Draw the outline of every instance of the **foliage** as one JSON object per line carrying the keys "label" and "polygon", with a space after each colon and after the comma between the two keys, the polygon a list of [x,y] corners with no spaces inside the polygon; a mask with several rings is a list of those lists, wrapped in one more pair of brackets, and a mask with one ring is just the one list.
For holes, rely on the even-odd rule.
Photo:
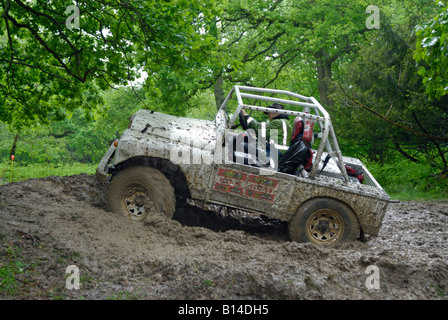
{"label": "foliage", "polygon": [[402,200],[429,199],[448,199],[448,178],[444,176],[434,176],[430,167],[424,163],[417,163],[401,158],[397,156],[394,162],[383,164],[365,161],[365,163],[375,178],[383,187],[388,194],[393,198]]}
{"label": "foliage", "polygon": [[[344,155],[366,159],[388,189],[399,193],[399,180],[411,190],[433,190],[446,187],[448,155],[448,97],[445,93],[447,74],[447,8],[441,10],[433,0],[379,0],[375,3],[380,9],[380,29],[369,30],[366,25],[368,0],[347,0],[342,3],[329,0],[228,0],[217,2],[213,0],[133,1],[79,1],[76,6],[80,9],[79,29],[64,24],[71,13],[65,11],[72,2],[1,0],[2,16],[0,23],[0,137],[0,169],[4,180],[8,181],[10,164],[9,157],[14,139],[18,133],[13,174],[19,179],[50,174],[67,174],[59,168],[68,169],[75,162],[74,172],[92,169],[100,160],[111,141],[119,136],[128,124],[128,117],[138,109],[144,108],[171,114],[213,120],[217,107],[234,84],[283,89],[318,98],[329,110]],[[128,85],[144,72],[148,75],[142,84]],[[400,172],[401,167],[414,168],[408,178]]]}
{"label": "foliage", "polygon": [[[132,89],[123,87],[118,90],[113,90],[102,95],[105,103],[94,115],[93,119],[87,117],[85,111],[81,109],[77,109],[66,119],[46,125],[34,126],[22,130],[19,134],[15,156],[15,164],[20,165],[28,165],[41,163],[54,164],[74,162],[93,163],[98,163],[112,140],[119,137],[122,132],[127,128],[130,115],[143,107],[138,96],[144,97],[144,93],[141,89],[133,91]],[[0,124],[0,159],[7,160],[15,134],[9,132],[4,124]]]}
{"label": "foliage", "polygon": [[[365,21],[366,17],[365,12],[366,5],[364,1],[356,0],[345,1],[343,4],[328,0],[313,1],[303,0],[298,1],[282,0],[273,1],[257,0],[231,0],[217,4],[215,23],[215,28],[210,24],[210,34],[215,37],[214,43],[218,44],[216,50],[211,52],[209,57],[200,62],[190,62],[188,72],[180,72],[168,65],[160,68],[159,72],[150,75],[145,85],[146,90],[152,99],[157,99],[157,105],[171,113],[183,115],[183,111],[192,107],[189,99],[202,91],[212,89],[221,77],[225,82],[217,89],[227,92],[234,84],[287,89],[327,99],[328,93],[324,78],[331,78],[331,67],[337,60],[349,53],[358,50],[360,44],[366,31]],[[323,67],[316,69],[316,65]]]}
{"label": "foliage", "polygon": [[416,48],[414,55],[415,60],[421,64],[419,73],[423,78],[423,83],[426,88],[426,92],[430,97],[438,99],[448,94],[448,7],[444,7],[438,15],[428,22],[417,26],[415,30],[417,35]]}
{"label": "foliage", "polygon": [[[15,154],[16,160],[23,164],[34,163],[43,163],[69,161],[71,155],[67,153],[64,142],[51,135],[48,127],[42,126],[37,127],[33,126],[21,132],[19,135],[18,145]],[[4,124],[0,124],[0,135],[2,138],[0,145],[0,159],[4,160],[9,159],[9,155],[15,134],[9,132]]]}
{"label": "foliage", "polygon": [[2,15],[0,22],[0,119],[18,129],[29,126],[37,121],[43,123],[64,118],[66,114],[80,107],[86,110],[92,110],[102,103],[100,92],[114,85],[124,85],[135,79],[141,69],[146,69],[149,73],[159,69],[161,65],[169,65],[176,69],[188,68],[188,61],[203,59],[212,45],[207,34],[207,22],[211,13],[213,0],[186,1],[182,0],[164,1],[77,1],[75,7],[71,1],[19,0],[2,0],[0,4]]}
{"label": "foliage", "polygon": [[67,147],[74,161],[93,163],[97,163],[100,161],[112,140],[119,138],[122,132],[127,128],[129,121],[129,116],[138,110],[144,108],[139,97],[144,97],[144,92],[140,89],[135,92],[129,88],[122,88],[115,90],[109,92],[103,96],[107,104],[101,108],[99,113],[94,121],[84,123],[85,119],[80,114],[76,120],[78,124],[72,122],[67,120],[67,125],[73,125],[73,132],[67,140]]}
{"label": "foliage", "polygon": [[191,103],[192,107],[187,110],[185,116],[191,118],[210,120],[213,120],[216,116],[216,110],[214,98],[213,93],[209,91],[205,91],[198,94],[191,98],[189,102]]}
{"label": "foliage", "polygon": [[337,92],[333,97],[337,102],[335,122],[339,139],[343,140],[341,145],[351,147],[354,156],[367,158],[380,163],[394,162],[397,151],[402,157],[417,163],[423,162],[428,164],[434,173],[447,174],[448,131],[446,125],[448,118],[448,110],[446,106],[446,99],[428,99],[413,59],[415,39],[408,36],[411,32],[408,24],[390,21],[383,17],[381,29],[369,35],[371,44],[362,48],[342,72],[338,81],[334,82]]}

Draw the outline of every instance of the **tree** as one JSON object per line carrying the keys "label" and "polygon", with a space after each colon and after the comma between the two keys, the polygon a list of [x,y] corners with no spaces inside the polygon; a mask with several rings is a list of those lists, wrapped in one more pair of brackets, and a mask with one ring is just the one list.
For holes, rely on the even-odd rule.
{"label": "tree", "polygon": [[144,108],[144,106],[138,97],[144,95],[143,89],[137,89],[136,93],[130,88],[123,87],[116,90],[110,90],[102,95],[106,103],[97,113],[94,121],[86,121],[84,113],[78,109],[72,118],[51,124],[51,134],[53,135],[72,131],[65,140],[68,151],[72,153],[72,159],[76,161],[92,163],[98,163],[104,155],[105,151],[114,139],[119,138],[123,131],[128,128],[129,120],[129,116],[138,110]]}
{"label": "tree", "polygon": [[423,83],[426,89],[426,92],[430,97],[438,99],[448,94],[448,7],[444,7],[439,14],[428,22],[417,26],[415,30],[417,35],[416,46],[416,50],[414,56],[415,60],[420,64],[419,74],[423,77]]}
{"label": "tree", "polygon": [[333,82],[338,90],[334,97],[339,107],[337,116],[333,120],[337,122],[336,127],[343,128],[338,135],[346,144],[352,146],[353,156],[367,157],[371,160],[382,162],[393,161],[398,156],[419,163],[428,163],[435,173],[446,175],[448,166],[448,131],[446,125],[448,118],[447,97],[442,99],[428,99],[413,59],[416,38],[411,35],[412,26],[406,21],[391,21],[384,15],[381,29],[369,37],[370,45],[363,47],[346,67],[338,82]]}
{"label": "tree", "polygon": [[181,0],[165,1],[111,1],[107,0],[91,1],[78,1],[75,6],[63,1],[34,0],[30,1],[12,0],[0,0],[1,11],[0,32],[0,120],[19,128],[37,121],[46,123],[50,120],[64,118],[68,112],[80,107],[90,111],[102,103],[100,91],[118,85],[125,85],[136,78],[142,68],[151,73],[157,71],[161,66],[169,65],[178,70],[185,68],[191,60],[200,60],[205,58],[213,43],[207,40],[207,22],[213,9],[213,0],[185,1]]}
{"label": "tree", "polygon": [[[230,1],[222,20],[222,31],[228,39],[226,45],[233,55],[242,57],[239,62],[225,69],[227,79],[232,82],[241,82],[251,85],[268,86],[278,79],[281,73],[293,65],[297,68],[308,65],[314,64],[318,84],[320,100],[323,105],[333,105],[329,98],[330,90],[328,84],[334,74],[332,68],[336,61],[345,55],[358,49],[364,33],[368,30],[365,24],[366,16],[365,12],[366,6],[363,1],[356,0],[344,1],[344,3],[326,0],[316,1],[304,0],[298,1],[278,0],[273,3],[260,0],[255,1]],[[256,63],[261,70],[254,76],[253,67]]]}
{"label": "tree", "polygon": [[188,72],[181,73],[169,66],[164,66],[162,71],[152,74],[146,88],[152,99],[156,98],[159,105],[170,107],[177,106],[181,111],[192,106],[189,102],[191,97],[204,90],[214,90],[216,107],[220,106],[226,92],[235,84],[264,87],[281,87],[320,96],[320,101],[325,105],[333,104],[328,97],[330,93],[329,82],[333,76],[333,69],[338,62],[348,54],[357,51],[364,40],[363,35],[367,30],[365,21],[367,17],[365,13],[367,5],[362,0],[350,0],[340,4],[329,0],[278,0],[274,1],[258,0],[228,0],[217,3],[216,16],[208,21],[210,34],[218,45],[216,50],[210,52],[210,56],[199,63],[190,62]]}

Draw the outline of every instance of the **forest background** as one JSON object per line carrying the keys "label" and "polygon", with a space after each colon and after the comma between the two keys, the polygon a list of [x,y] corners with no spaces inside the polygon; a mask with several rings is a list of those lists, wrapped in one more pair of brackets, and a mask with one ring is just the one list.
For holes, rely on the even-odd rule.
{"label": "forest background", "polygon": [[424,0],[349,0],[341,1],[319,0],[261,0],[81,1],[0,0],[0,184],[51,175],[69,175],[84,172],[92,174],[113,139],[118,138],[128,124],[128,116],[140,109],[149,109],[175,115],[206,119],[213,119],[227,92],[236,84],[286,90],[317,98],[330,113],[343,154],[361,159],[389,194],[398,199],[448,199],[448,4],[442,1]]}

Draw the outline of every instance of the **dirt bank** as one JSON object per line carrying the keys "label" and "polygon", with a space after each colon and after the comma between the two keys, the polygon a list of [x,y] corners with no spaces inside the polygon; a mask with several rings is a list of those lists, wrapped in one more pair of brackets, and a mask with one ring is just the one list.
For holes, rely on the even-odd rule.
{"label": "dirt bank", "polygon": [[[223,217],[211,212],[202,212],[191,207],[178,207],[173,221],[157,216],[148,223],[134,222],[105,210],[107,185],[99,182],[92,176],[83,174],[69,177],[50,177],[43,179],[33,179],[0,187],[0,267],[3,284],[0,293],[1,299],[447,299],[448,285],[448,202],[406,202],[391,204],[385,218],[379,237],[369,238],[367,242],[346,243],[333,248],[325,248],[288,241],[284,233],[286,225],[249,220],[245,225],[230,217]],[[79,269],[81,284],[78,290],[66,289],[66,267],[75,264]],[[380,289],[366,288],[366,268],[371,265],[378,266]]]}

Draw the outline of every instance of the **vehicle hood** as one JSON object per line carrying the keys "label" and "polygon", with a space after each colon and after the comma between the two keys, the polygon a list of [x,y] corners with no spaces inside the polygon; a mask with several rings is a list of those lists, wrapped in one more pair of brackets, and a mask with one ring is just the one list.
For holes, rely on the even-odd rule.
{"label": "vehicle hood", "polygon": [[215,141],[216,135],[216,130],[215,121],[195,119],[174,116],[148,110],[140,110],[136,113],[130,128],[133,134],[142,138],[153,136],[155,136],[168,139],[174,142],[186,143],[196,147],[203,147]]}

